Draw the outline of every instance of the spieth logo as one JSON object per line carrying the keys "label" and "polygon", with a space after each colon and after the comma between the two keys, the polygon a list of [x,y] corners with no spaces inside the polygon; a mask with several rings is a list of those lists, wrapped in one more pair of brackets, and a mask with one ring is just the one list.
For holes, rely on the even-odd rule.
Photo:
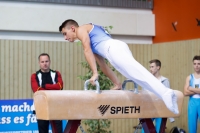
{"label": "spieth logo", "polygon": [[108,109],[109,109],[110,105],[100,105],[98,108],[100,112],[102,115],[103,116]]}

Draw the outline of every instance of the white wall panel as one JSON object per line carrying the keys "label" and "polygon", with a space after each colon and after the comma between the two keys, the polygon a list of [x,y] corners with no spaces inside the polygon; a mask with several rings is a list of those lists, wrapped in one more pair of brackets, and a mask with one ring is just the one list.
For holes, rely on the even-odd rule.
{"label": "white wall panel", "polygon": [[151,10],[142,10],[111,8],[90,7],[82,6],[62,5],[35,3],[13,2],[0,2],[0,30],[21,31],[47,32],[58,32],[58,28],[61,23],[65,20],[70,18],[74,19],[78,21],[80,25],[91,22],[101,25],[106,26],[112,25],[114,27],[111,34],[120,35],[132,35],[151,36],[155,36],[154,16]]}

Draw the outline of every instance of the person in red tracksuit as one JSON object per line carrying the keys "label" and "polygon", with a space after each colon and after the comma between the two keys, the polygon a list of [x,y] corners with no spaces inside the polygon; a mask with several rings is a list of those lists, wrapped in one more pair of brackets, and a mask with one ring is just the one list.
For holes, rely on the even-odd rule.
{"label": "person in red tracksuit", "polygon": [[[41,53],[38,58],[39,62],[40,70],[39,70],[31,75],[31,86],[34,93],[37,91],[44,90],[62,90],[63,88],[63,83],[61,75],[59,71],[54,71],[50,69],[50,56],[46,53]],[[62,121],[60,120],[55,120],[51,121],[45,120],[41,120],[37,119],[38,125],[38,127],[39,133],[48,133],[49,131],[49,123],[51,123],[52,129],[54,132],[58,133],[62,133]]]}

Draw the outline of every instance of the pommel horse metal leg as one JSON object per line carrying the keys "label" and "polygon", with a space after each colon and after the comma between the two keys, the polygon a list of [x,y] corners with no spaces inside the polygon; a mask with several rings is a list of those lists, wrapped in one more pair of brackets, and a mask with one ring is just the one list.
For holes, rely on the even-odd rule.
{"label": "pommel horse metal leg", "polygon": [[156,133],[155,127],[151,118],[147,118],[143,119],[140,119],[140,121],[144,130],[145,133]]}
{"label": "pommel horse metal leg", "polygon": [[58,133],[58,128],[57,130],[55,121],[50,121],[51,126],[52,128],[52,132],[54,133]]}
{"label": "pommel horse metal leg", "polygon": [[166,126],[167,118],[162,118],[160,129],[159,133],[160,131],[160,133],[164,133],[165,131]]}
{"label": "pommel horse metal leg", "polygon": [[[78,128],[80,124],[80,121],[82,120],[68,120],[68,122],[65,128],[64,133],[76,133]],[[58,131],[55,127],[55,122],[54,121],[50,121],[52,128],[52,132],[54,133],[58,133]]]}
{"label": "pommel horse metal leg", "polygon": [[76,133],[77,130],[80,124],[81,120],[69,120],[66,127],[65,128],[64,133]]}
{"label": "pommel horse metal leg", "polygon": [[[145,119],[140,119],[140,121],[144,130],[145,133],[156,133],[156,131],[155,127],[151,118],[143,118]],[[159,133],[165,133],[165,129],[167,120],[167,118],[162,118],[162,120]]]}

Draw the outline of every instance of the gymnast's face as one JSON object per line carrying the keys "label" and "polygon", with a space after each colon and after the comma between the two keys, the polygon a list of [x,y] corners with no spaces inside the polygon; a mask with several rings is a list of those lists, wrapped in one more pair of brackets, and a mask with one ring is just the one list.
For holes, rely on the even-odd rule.
{"label": "gymnast's face", "polygon": [[75,32],[76,28],[72,25],[70,26],[66,26],[61,30],[63,31],[61,31],[64,37],[64,39],[69,41],[70,42],[74,42],[76,38],[76,33]]}
{"label": "gymnast's face", "polygon": [[159,72],[160,67],[158,65],[157,67],[155,63],[151,63],[149,67],[150,67],[150,72],[154,75],[158,72]]}
{"label": "gymnast's face", "polygon": [[45,56],[40,56],[39,61],[39,65],[42,72],[49,72],[50,68],[50,60],[48,56],[44,55]]}
{"label": "gymnast's face", "polygon": [[200,72],[200,60],[194,60],[193,63],[194,71],[196,72]]}

